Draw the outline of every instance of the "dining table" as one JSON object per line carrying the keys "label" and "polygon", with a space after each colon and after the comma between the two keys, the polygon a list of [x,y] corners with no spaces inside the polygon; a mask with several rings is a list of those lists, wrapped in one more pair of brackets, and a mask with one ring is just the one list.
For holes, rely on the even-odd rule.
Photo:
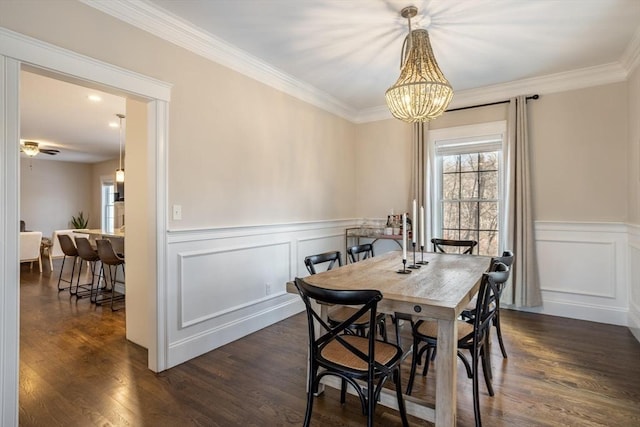
{"label": "dining table", "polygon": [[[416,396],[405,396],[405,405],[408,414],[434,423],[438,427],[456,426],[457,342],[457,318],[478,291],[483,274],[490,266],[491,258],[486,256],[450,254],[425,252],[421,258],[426,263],[415,269],[404,268],[401,251],[393,251],[378,256],[306,277],[305,281],[319,287],[348,290],[377,289],[384,295],[377,307],[380,312],[392,314],[399,313],[416,321],[420,319],[433,319],[438,321],[438,354],[435,361],[436,369],[435,406]],[[397,402],[394,390],[384,389],[379,404],[397,409]],[[340,388],[340,381],[327,376],[323,380],[324,385]],[[287,282],[287,292],[298,293],[293,282]],[[321,304],[321,316],[326,319],[329,307]]]}

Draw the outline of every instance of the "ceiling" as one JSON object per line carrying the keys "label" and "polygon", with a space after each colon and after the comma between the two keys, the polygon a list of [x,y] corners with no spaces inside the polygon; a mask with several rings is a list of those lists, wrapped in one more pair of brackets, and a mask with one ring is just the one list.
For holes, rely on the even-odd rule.
{"label": "ceiling", "polygon": [[[429,32],[434,52],[441,69],[454,88],[454,103],[465,95],[489,86],[493,88],[551,76],[583,75],[594,70],[619,70],[623,75],[640,53],[640,1],[634,0],[437,0],[313,0],[130,0],[126,2],[105,2],[97,0],[80,0],[86,4],[110,14],[159,36],[277,87],[294,88],[288,91],[304,99],[323,100],[316,104],[350,118],[380,111],[389,116],[384,103],[384,92],[398,78],[401,46],[407,31],[407,21],[398,14],[401,8],[413,4],[419,8],[418,16],[412,22],[413,28],[426,28]],[[55,92],[42,88],[31,95],[42,105],[22,117],[24,137],[32,138],[31,131],[38,125],[41,137],[72,151],[79,150],[85,142],[95,147],[101,143],[117,148],[117,137],[111,128],[94,127],[78,137],[73,134],[80,129],[80,119],[99,109],[85,104],[75,111],[66,111],[72,102],[59,103],[60,99],[82,99],[78,93],[68,96],[59,92],[51,102],[42,99]],[[101,123],[114,117],[118,106],[105,103],[103,112],[108,118],[86,118],[93,123]],[[58,119],[42,120],[48,106]],[[23,103],[30,103],[25,82]],[[47,126],[60,129],[49,137]],[[62,159],[64,150],[57,156],[47,156]],[[262,79],[260,73],[272,76]]]}

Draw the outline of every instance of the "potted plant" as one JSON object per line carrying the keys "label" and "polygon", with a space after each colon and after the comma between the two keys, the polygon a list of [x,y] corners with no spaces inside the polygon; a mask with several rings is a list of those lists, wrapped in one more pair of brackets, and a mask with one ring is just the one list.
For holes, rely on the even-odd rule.
{"label": "potted plant", "polygon": [[85,218],[82,211],[80,211],[78,216],[72,216],[71,225],[76,229],[86,229],[88,226],[88,218],[89,217]]}

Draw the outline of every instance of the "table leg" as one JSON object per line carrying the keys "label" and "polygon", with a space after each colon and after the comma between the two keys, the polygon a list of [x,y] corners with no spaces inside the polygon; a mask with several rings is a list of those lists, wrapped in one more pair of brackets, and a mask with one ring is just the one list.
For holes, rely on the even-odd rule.
{"label": "table leg", "polygon": [[436,419],[435,424],[437,427],[452,426],[456,425],[456,391],[457,380],[456,376],[457,372],[457,324],[455,320],[444,320],[442,319],[438,321],[438,355],[436,358]]}

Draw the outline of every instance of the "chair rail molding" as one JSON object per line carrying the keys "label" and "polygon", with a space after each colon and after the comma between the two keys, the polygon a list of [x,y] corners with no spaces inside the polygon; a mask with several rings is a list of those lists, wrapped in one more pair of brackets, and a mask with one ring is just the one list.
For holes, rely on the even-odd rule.
{"label": "chair rail molding", "polygon": [[543,306],[523,310],[540,313],[584,320],[627,326],[630,307],[628,257],[629,226],[623,223],[589,222],[561,222],[539,221],[535,223],[536,244],[540,282],[543,299]]}

